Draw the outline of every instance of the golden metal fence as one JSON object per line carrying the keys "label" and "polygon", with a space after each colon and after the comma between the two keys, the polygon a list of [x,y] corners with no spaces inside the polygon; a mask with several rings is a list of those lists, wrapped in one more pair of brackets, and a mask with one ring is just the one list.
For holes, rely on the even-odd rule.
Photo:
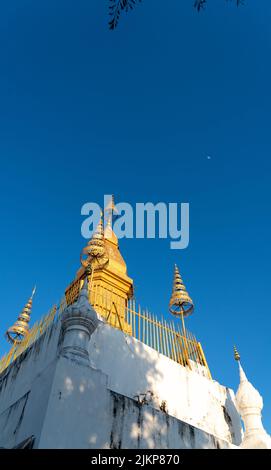
{"label": "golden metal fence", "polygon": [[[158,319],[158,317],[141,308],[140,306],[136,307],[136,302],[133,300],[127,302],[101,286],[97,285],[90,290],[90,302],[99,313],[113,327],[119,329],[174,361],[185,367],[192,369],[198,369],[202,374],[204,370],[207,376],[211,376],[201,345],[191,333],[186,330],[185,335],[177,321],[170,321],[162,317]],[[80,280],[77,283],[72,285],[72,292],[65,293],[65,296],[58,307],[54,306],[49,313],[34,325],[25,339],[22,343],[13,345],[9,352],[0,360],[0,373],[42,335],[50,324],[56,320],[68,304],[72,304],[78,297],[80,286]]]}
{"label": "golden metal fence", "polygon": [[[194,335],[187,330],[183,332],[178,320],[169,320],[162,317],[159,318],[148,311],[141,309],[140,305],[136,306],[135,300],[131,300],[127,302],[122,298],[117,296],[112,292],[98,284],[93,286],[90,293],[90,302],[95,308],[107,321],[112,326],[119,329],[166,356],[182,365],[191,369],[197,369],[201,372],[205,370],[207,376],[211,377],[207,362],[201,345],[196,339]],[[73,284],[73,294],[77,299],[79,291]],[[66,297],[68,302],[72,302],[74,299]]]}
{"label": "golden metal fence", "polygon": [[137,309],[134,301],[130,301],[126,311],[126,321],[131,325],[132,329],[131,335],[140,341],[185,367],[192,369],[198,368],[201,372],[203,366],[206,370],[207,374],[211,379],[211,376],[206,359],[201,346],[193,334],[186,330],[185,335],[177,321],[172,321],[161,317],[159,318],[146,310],[142,310],[139,305]]}

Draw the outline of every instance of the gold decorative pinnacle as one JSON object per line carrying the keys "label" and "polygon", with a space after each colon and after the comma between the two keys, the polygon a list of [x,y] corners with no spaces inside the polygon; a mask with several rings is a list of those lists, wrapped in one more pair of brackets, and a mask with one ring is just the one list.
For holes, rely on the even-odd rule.
{"label": "gold decorative pinnacle", "polygon": [[240,356],[238,351],[235,345],[234,347],[234,358],[236,361],[240,361]]}
{"label": "gold decorative pinnacle", "polygon": [[[100,268],[106,264],[108,260],[106,253],[104,237],[104,231],[103,214],[101,211],[100,220],[92,237],[85,248],[83,248],[80,258],[82,266],[86,268],[91,264],[91,267]],[[86,259],[83,258],[84,254],[86,257]]]}
{"label": "gold decorative pinnacle", "polygon": [[114,195],[112,195],[110,200],[105,209],[106,219],[106,225],[104,233],[105,239],[110,241],[114,244],[118,246],[118,239],[112,227],[114,214],[117,214],[117,211],[115,207]]}
{"label": "gold decorative pinnacle", "polygon": [[112,220],[112,215],[117,213],[117,210],[115,206],[115,200],[114,195],[111,195],[111,198],[108,203],[105,209],[105,214],[106,214],[108,219],[111,218]]}
{"label": "gold decorative pinnacle", "polygon": [[182,317],[188,316],[192,313],[194,309],[194,305],[192,300],[189,295],[186,289],[182,279],[178,268],[175,263],[174,275],[173,286],[172,294],[170,299],[169,308],[170,312],[174,315],[182,315]]}
{"label": "gold decorative pinnacle", "polygon": [[31,296],[23,309],[14,325],[9,328],[6,333],[6,337],[8,341],[14,344],[21,343],[26,336],[28,335],[29,331],[29,325],[32,308],[32,302],[36,291],[36,287],[34,287]]}

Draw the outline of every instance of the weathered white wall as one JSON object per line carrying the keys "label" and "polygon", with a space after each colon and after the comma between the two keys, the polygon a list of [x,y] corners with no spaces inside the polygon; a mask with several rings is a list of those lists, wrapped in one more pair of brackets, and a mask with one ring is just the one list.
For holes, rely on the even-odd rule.
{"label": "weathered white wall", "polygon": [[54,377],[57,359],[56,358],[60,324],[50,326],[44,335],[10,365],[0,376],[0,447],[6,447],[11,448],[23,441],[33,434],[37,441],[39,438]]}
{"label": "weathered white wall", "polygon": [[[97,448],[102,447],[174,447],[178,448],[225,447],[230,445],[227,441],[240,444],[240,420],[232,400],[233,393],[220,385],[184,368],[131,337],[127,337],[121,332],[101,323],[92,336],[89,346],[91,366],[87,367],[59,355],[60,322],[48,328],[46,333],[9,367],[0,377],[0,447],[13,447],[31,435],[35,435],[35,447]],[[159,410],[162,401],[166,402],[167,414]],[[147,404],[141,406],[139,402],[143,398],[140,394],[146,394]]]}
{"label": "weathered white wall", "polygon": [[181,449],[190,448],[228,448],[233,447],[229,443],[176,419],[161,411],[155,410],[152,406],[147,404],[143,405],[129,398],[108,389],[107,376],[100,371],[81,365],[63,357],[58,362],[55,379],[39,444],[39,448],[98,448],[102,449],[111,448],[177,448]]}
{"label": "weathered white wall", "polygon": [[166,401],[167,410],[170,415],[195,426],[219,437],[239,445],[241,441],[241,426],[240,417],[235,407],[233,391],[180,365],[142,343],[131,337],[123,335],[121,331],[113,329],[108,325],[101,325],[93,334],[90,343],[90,358],[92,367],[99,369],[108,376],[109,389],[132,398],[142,393],[152,391],[154,395],[153,406],[158,409],[162,401]]}

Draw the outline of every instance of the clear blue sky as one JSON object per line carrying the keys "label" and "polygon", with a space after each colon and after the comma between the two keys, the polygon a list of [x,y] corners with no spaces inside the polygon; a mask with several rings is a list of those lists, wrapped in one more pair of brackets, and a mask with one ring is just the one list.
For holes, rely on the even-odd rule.
{"label": "clear blue sky", "polygon": [[202,343],[213,375],[221,383],[237,389],[238,374],[232,351],[234,342],[238,345],[247,374],[265,398],[264,424],[271,432],[270,359],[270,266],[271,262],[270,233],[270,156],[271,70],[270,1],[246,0],[246,6],[237,9],[232,2],[209,0],[207,10],[198,15],[192,7],[193,0],[146,0],[128,15],[123,15],[116,31],[107,30],[107,0],[24,0],[10,0],[1,4],[0,27],[0,157],[1,225],[0,242],[1,295],[0,354],[7,350],[4,332],[16,318],[36,282],[37,290],[33,312],[33,322],[46,312],[61,296],[79,266],[79,254],[85,242],[80,233],[82,203],[89,201],[102,201],[103,194],[113,192],[119,201],[138,202],[189,202],[191,215],[189,248],[183,251],[171,251],[167,240],[122,240],[121,248],[135,282],[137,299],[155,313],[166,312],[171,291],[173,264],[177,261],[187,287],[196,305],[195,313],[186,323]]}

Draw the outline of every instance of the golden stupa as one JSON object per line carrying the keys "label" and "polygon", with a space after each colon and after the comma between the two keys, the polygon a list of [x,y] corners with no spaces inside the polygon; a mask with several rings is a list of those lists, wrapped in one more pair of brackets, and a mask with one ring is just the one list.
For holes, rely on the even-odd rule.
{"label": "golden stupa", "polygon": [[[120,251],[118,238],[114,230],[113,218],[115,209],[113,197],[105,210],[106,220],[104,229],[104,218],[102,213],[92,237],[82,250],[80,258],[81,265],[74,278],[65,291],[65,298],[61,301],[59,308],[55,308],[41,320],[29,332],[29,326],[34,290],[27,304],[15,323],[6,333],[7,338],[13,345],[12,353],[0,362],[0,372],[27,347],[40,336],[54,319],[56,315],[60,315],[66,307],[77,301],[83,284],[87,285],[89,301],[99,315],[100,319],[143,343],[182,365],[191,369],[197,365],[204,366],[206,376],[212,378],[201,345],[191,333],[185,329],[184,318],[193,313],[194,305],[184,285],[177,266],[175,264],[173,287],[169,305],[170,312],[175,316],[181,317],[183,327],[182,332],[178,325],[167,321],[164,317],[160,320],[145,309],[137,308],[133,293],[133,280],[128,276],[126,264]],[[87,277],[88,282],[84,283]],[[23,341],[26,337],[28,341]]]}
{"label": "golden stupa", "polygon": [[114,203],[113,198],[105,210],[108,215],[105,229],[104,230],[103,213],[91,239],[83,249],[81,255],[81,268],[77,271],[75,280],[68,287],[65,293],[67,305],[71,304],[79,294],[79,290],[82,286],[86,274],[89,279],[89,301],[102,316],[106,318],[108,322],[114,326],[120,326],[124,332],[130,333],[131,327],[125,319],[125,314],[129,299],[133,298],[133,281],[127,274],[127,266],[120,252],[119,247],[118,239],[112,228],[112,224],[113,214],[115,210]]}

